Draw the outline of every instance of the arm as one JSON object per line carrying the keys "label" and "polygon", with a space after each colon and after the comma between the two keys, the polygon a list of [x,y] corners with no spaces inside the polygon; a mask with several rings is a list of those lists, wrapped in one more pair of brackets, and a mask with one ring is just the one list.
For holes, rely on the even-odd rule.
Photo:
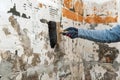
{"label": "arm", "polygon": [[120,25],[117,25],[111,29],[99,30],[88,30],[82,29],[78,29],[78,37],[86,39],[93,41],[100,42],[104,42],[102,43],[108,42],[106,43],[116,42],[120,41]]}

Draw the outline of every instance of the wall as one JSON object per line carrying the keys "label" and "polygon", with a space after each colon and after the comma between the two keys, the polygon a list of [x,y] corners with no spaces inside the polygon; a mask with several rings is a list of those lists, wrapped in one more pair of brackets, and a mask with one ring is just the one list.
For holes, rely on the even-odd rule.
{"label": "wall", "polygon": [[109,44],[105,43],[106,44],[86,40],[82,39],[75,39],[73,40],[67,37],[60,35],[59,43],[53,50],[50,46],[49,38],[48,34],[48,25],[40,20],[60,22],[63,29],[68,28],[66,27],[73,26],[78,28],[93,29],[105,29],[111,28],[119,22],[119,1],[111,0],[105,3],[101,4],[95,3],[79,0],[62,0],[64,1],[56,0],[29,0],[0,0],[0,56],[0,80],[120,80],[119,61],[120,57],[119,52],[119,47],[120,43],[113,43]]}

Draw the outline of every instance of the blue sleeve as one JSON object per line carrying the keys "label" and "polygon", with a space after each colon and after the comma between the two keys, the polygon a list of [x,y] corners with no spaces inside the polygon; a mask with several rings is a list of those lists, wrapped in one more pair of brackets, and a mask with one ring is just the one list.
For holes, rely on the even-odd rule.
{"label": "blue sleeve", "polygon": [[86,39],[93,41],[107,43],[115,42],[119,42],[120,40],[120,25],[117,25],[111,29],[99,30],[90,30],[82,29],[78,29],[78,37]]}

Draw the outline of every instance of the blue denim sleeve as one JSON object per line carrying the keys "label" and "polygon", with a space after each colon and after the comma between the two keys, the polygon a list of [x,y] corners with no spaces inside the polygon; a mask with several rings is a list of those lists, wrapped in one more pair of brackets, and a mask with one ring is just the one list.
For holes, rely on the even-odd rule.
{"label": "blue denim sleeve", "polygon": [[78,29],[78,37],[86,39],[97,42],[108,43],[115,42],[119,42],[120,40],[120,25],[117,25],[111,29],[99,30],[90,30],[82,29]]}

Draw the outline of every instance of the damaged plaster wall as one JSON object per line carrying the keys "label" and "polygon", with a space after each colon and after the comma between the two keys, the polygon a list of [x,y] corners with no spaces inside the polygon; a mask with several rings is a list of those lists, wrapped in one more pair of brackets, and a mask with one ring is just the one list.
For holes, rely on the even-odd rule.
{"label": "damaged plaster wall", "polygon": [[[54,70],[55,68],[57,71],[56,65],[55,67],[53,63],[54,59],[54,50],[50,48],[48,32],[48,25],[40,22],[40,19],[44,19],[42,18],[49,20],[53,19],[50,14],[50,9],[52,8],[48,5],[42,5],[42,9],[38,1],[30,0],[23,0],[25,1],[17,0],[1,0],[0,3],[0,25],[1,29],[0,34],[1,38],[0,39],[0,77],[1,80],[45,80],[49,79],[53,80],[57,78],[58,78],[57,75],[58,73]],[[55,20],[58,18],[59,20],[59,16],[55,16],[57,17]]]}
{"label": "damaged plaster wall", "polygon": [[40,19],[44,19],[48,21],[52,21],[61,22],[62,28],[64,29],[70,26],[73,26],[78,28],[97,29],[101,29],[110,28],[115,25],[119,22],[120,10],[118,6],[120,2],[115,0],[110,0],[102,4],[95,3],[79,0],[62,0],[64,1],[56,0],[29,0],[0,0],[0,80],[120,80],[120,53],[119,55],[120,47],[120,43],[114,43],[108,44],[98,43],[82,39],[75,39],[73,40],[67,37],[61,35],[61,39],[59,44],[60,45],[51,50],[49,39],[48,32],[48,26],[46,23],[42,23]]}
{"label": "damaged plaster wall", "polygon": [[[93,1],[81,0],[69,0],[69,2],[66,0],[64,0],[64,7],[66,8],[63,8],[63,17],[64,15],[63,21],[64,25],[66,23],[65,27],[66,26],[73,26],[82,28],[93,29],[109,29],[111,28],[118,23],[119,23],[119,12],[120,14],[119,7],[118,8],[119,1],[117,0],[110,0],[106,2],[102,3],[97,3]],[[106,44],[100,43],[99,43],[82,39],[79,39],[80,43],[79,48],[80,48],[79,50],[80,54],[83,64],[81,64],[84,68],[84,79],[82,80],[119,80],[119,59],[119,45],[120,43],[113,43],[109,44],[105,43]],[[70,18],[70,20],[72,19],[73,21],[67,23],[67,22]],[[76,7],[80,7],[81,8],[76,8]],[[73,54],[72,56],[74,56]],[[71,17],[72,16],[74,17]],[[84,41],[81,41],[82,40]]]}

